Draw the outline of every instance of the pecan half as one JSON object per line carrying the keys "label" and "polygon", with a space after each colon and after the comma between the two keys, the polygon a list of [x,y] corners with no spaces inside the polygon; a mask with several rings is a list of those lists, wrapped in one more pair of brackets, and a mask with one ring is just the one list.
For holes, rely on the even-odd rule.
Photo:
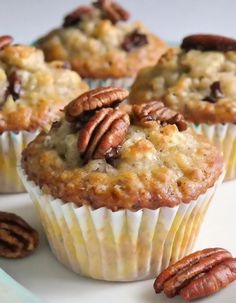
{"label": "pecan half", "polygon": [[107,18],[112,21],[111,22],[115,24],[116,23],[119,21],[127,21],[129,18],[129,13],[120,5],[116,2],[111,0],[99,0],[95,2],[94,1],[93,5],[98,8],[104,13],[106,18]]}
{"label": "pecan half", "polygon": [[[236,259],[231,258],[224,261],[220,264],[214,267],[208,272],[200,277],[196,280],[194,280],[188,285],[180,291],[180,294],[183,299],[188,301],[198,299],[215,293],[228,285],[236,279]],[[209,282],[212,281],[212,283]]]}
{"label": "pecan half", "polygon": [[197,34],[195,35],[191,35],[184,38],[181,45],[181,48],[187,51],[194,49],[204,51],[219,51],[224,52],[234,50],[236,50],[236,40],[231,38],[226,37],[217,35],[203,34]]}
{"label": "pecan half", "polygon": [[138,48],[148,44],[148,42],[147,35],[145,34],[140,33],[138,30],[134,30],[133,32],[125,36],[125,38],[121,46],[125,51],[129,52],[136,48]]}
{"label": "pecan half", "polygon": [[201,100],[213,103],[215,103],[220,99],[224,97],[222,90],[221,91],[220,81],[216,81],[212,83],[210,87],[210,95],[205,97]]}
{"label": "pecan half", "polygon": [[11,44],[13,40],[13,39],[12,37],[8,35],[3,35],[5,36],[0,36],[0,50],[2,49],[6,46]]}
{"label": "pecan half", "polygon": [[133,111],[136,122],[148,127],[150,121],[155,121],[159,122],[162,126],[169,124],[175,124],[179,130],[179,131],[183,131],[187,129],[187,123],[184,119],[182,115],[166,107],[165,107],[163,103],[159,101],[151,101],[153,102],[146,103],[139,105],[133,105]]}
{"label": "pecan half", "polygon": [[26,256],[32,252],[38,245],[38,233],[21,218],[15,214],[3,212],[0,212],[0,257],[11,258],[21,258]]}
{"label": "pecan half", "polygon": [[68,104],[65,108],[66,117],[67,121],[71,122],[76,121],[83,120],[87,121],[88,119],[94,111],[103,107],[109,107],[117,105],[125,99],[126,99],[129,93],[126,89],[113,87],[102,87],[89,91],[81,95]]}
{"label": "pecan half", "polygon": [[186,300],[191,300],[206,296],[215,292],[226,286],[231,282],[236,279],[236,261],[228,251],[221,248],[211,248],[196,252],[186,257],[174,264],[170,266],[157,277],[154,283],[154,288],[157,294],[163,290],[168,297],[173,297],[179,294]]}
{"label": "pecan half", "polygon": [[12,95],[13,100],[15,100],[19,99],[22,87],[22,83],[21,80],[16,71],[14,71],[9,75],[8,76],[8,81],[9,83],[6,94],[8,97],[8,95]]}
{"label": "pecan half", "polygon": [[117,154],[117,150],[119,146],[123,141],[128,130],[130,123],[128,114],[119,109],[107,108],[103,108],[95,113],[90,119],[80,132],[78,140],[78,149],[83,159],[84,163],[86,163],[92,158],[97,159],[104,158],[108,159],[112,158]]}
{"label": "pecan half", "polygon": [[67,15],[65,16],[64,21],[62,26],[64,27],[68,27],[73,26],[77,24],[81,21],[81,18],[85,15],[89,15],[94,12],[94,8],[91,6],[81,6],[79,7]]}

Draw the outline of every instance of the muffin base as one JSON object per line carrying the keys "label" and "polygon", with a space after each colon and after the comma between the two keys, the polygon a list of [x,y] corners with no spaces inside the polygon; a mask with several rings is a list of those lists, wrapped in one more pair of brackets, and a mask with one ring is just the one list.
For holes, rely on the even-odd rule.
{"label": "muffin base", "polygon": [[202,222],[216,189],[222,181],[222,176],[207,192],[188,204],[181,204],[173,208],[163,207],[156,210],[143,209],[135,212],[127,210],[121,210],[114,212],[104,207],[97,209],[93,209],[87,205],[79,207],[72,203],[65,203],[61,200],[45,194],[32,181],[28,181],[23,169],[19,167],[18,172],[38,211],[52,251],[60,262],[73,271],[82,275],[101,280],[114,281],[133,281],[153,278],[171,263],[175,262],[182,257],[190,252],[196,240]]}
{"label": "muffin base", "polygon": [[130,89],[131,86],[135,78],[129,77],[126,78],[115,78],[99,79],[87,78],[83,78],[84,81],[89,85],[90,89],[94,89],[98,87],[104,87],[109,86],[120,87],[128,89]]}
{"label": "muffin base", "polygon": [[213,144],[220,148],[223,154],[225,164],[225,168],[226,172],[224,181],[232,180],[236,178],[236,125],[231,123],[221,124],[215,124],[211,125],[207,124],[193,124],[192,122],[191,126],[197,133],[205,135]]}
{"label": "muffin base", "polygon": [[22,131],[17,133],[9,131],[5,131],[0,136],[0,193],[16,193],[25,192],[25,189],[18,175],[16,167],[21,158],[21,154],[26,145],[36,137],[39,131],[32,132]]}

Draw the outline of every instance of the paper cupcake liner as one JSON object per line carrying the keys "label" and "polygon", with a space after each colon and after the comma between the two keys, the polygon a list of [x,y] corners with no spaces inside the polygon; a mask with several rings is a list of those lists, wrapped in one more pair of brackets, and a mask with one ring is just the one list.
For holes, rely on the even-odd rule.
{"label": "paper cupcake liner", "polygon": [[131,86],[135,78],[129,77],[125,78],[119,78],[117,79],[113,78],[101,79],[85,78],[82,80],[86,81],[90,88],[90,89],[94,89],[98,87],[107,86],[124,87],[122,88],[130,89]]}
{"label": "paper cupcake liner", "polygon": [[135,212],[128,210],[121,210],[114,212],[104,207],[95,210],[88,206],[79,207],[72,203],[66,203],[49,195],[44,194],[34,182],[28,180],[23,170],[19,167],[19,174],[37,209],[43,225],[51,248],[57,259],[67,267],[77,273],[96,279],[112,281],[132,281],[153,278],[169,265],[190,252],[196,240],[199,230],[207,209],[217,187],[222,181],[222,176],[206,193],[201,195],[197,200],[171,208],[163,207],[156,210],[143,209]]}
{"label": "paper cupcake liner", "polygon": [[196,132],[204,135],[214,144],[221,149],[224,158],[226,171],[225,177],[225,181],[227,180],[236,179],[236,125],[234,124],[227,123],[225,124],[215,124],[211,125],[205,124],[190,124],[195,130]]}
{"label": "paper cupcake liner", "polygon": [[38,133],[38,131],[32,132],[21,131],[16,133],[9,131],[4,131],[0,136],[0,193],[11,193],[24,192],[25,188],[21,182],[16,169],[17,164],[20,160],[22,151],[28,143],[34,139]]}

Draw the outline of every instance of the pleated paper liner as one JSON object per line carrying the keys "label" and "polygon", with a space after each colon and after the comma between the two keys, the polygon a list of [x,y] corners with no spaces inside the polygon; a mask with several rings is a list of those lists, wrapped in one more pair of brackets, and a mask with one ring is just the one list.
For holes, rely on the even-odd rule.
{"label": "pleated paper liner", "polygon": [[134,78],[132,77],[126,77],[124,78],[113,78],[101,79],[85,78],[82,80],[86,81],[90,88],[90,89],[94,89],[98,87],[105,87],[109,86],[120,87],[128,89],[130,89],[131,86],[134,80]]}
{"label": "pleated paper liner", "polygon": [[20,161],[22,151],[28,143],[34,139],[38,133],[38,131],[32,132],[21,131],[17,133],[9,131],[4,131],[0,136],[0,193],[11,193],[24,192],[25,189],[18,175],[16,167],[18,162]]}
{"label": "pleated paper liner", "polygon": [[135,212],[128,210],[121,210],[114,212],[104,207],[95,210],[88,206],[77,207],[74,203],[66,203],[49,195],[44,194],[34,182],[28,181],[23,169],[19,168],[19,173],[23,182],[33,201],[39,214],[51,248],[59,261],[76,273],[96,279],[112,281],[133,281],[153,278],[171,263],[179,259],[190,252],[195,242],[206,211],[213,196],[223,177],[218,180],[212,188],[208,189],[206,193],[201,195],[197,200],[171,208],[163,207],[156,210],[143,209]]}
{"label": "pleated paper liner", "polygon": [[215,145],[219,147],[223,154],[225,165],[226,172],[225,177],[225,181],[230,180],[236,178],[236,124],[225,123],[227,124],[215,124],[211,125],[207,124],[190,124],[196,131],[196,132],[204,135]]}

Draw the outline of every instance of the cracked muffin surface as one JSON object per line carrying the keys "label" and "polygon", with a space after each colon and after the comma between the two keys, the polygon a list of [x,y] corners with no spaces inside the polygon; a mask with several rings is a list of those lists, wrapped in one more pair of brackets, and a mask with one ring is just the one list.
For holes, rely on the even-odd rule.
{"label": "cracked muffin surface", "polygon": [[88,90],[87,84],[81,80],[79,75],[68,68],[65,62],[57,61],[46,63],[42,51],[33,47],[22,45],[13,45],[9,44],[0,49],[0,133],[6,131],[19,131],[24,130],[29,131],[33,131],[39,128],[45,128],[49,127],[50,123],[60,118],[61,115],[60,110],[70,101],[76,96],[84,91]]}
{"label": "cracked muffin surface", "polygon": [[[169,107],[182,113],[187,120],[196,123],[207,123],[211,124],[220,123],[236,123],[236,50],[221,50],[190,49],[178,48],[171,48],[166,52],[155,66],[146,68],[140,71],[132,87],[130,97],[130,103],[137,103],[160,99]],[[231,39],[229,42],[235,47],[236,42]],[[212,39],[219,36],[211,35]],[[219,44],[214,46],[220,46],[225,44]]]}
{"label": "cracked muffin surface", "polygon": [[128,12],[126,12],[125,18],[120,17],[116,21],[108,14],[104,14],[103,2],[107,2],[109,6],[114,5],[114,1],[97,1],[97,5],[87,6],[81,6],[65,17],[63,26],[52,31],[48,34],[37,41],[37,46],[44,51],[47,61],[58,59],[67,60],[71,63],[73,69],[79,72],[82,77],[99,78],[115,78],[135,76],[139,69],[145,66],[154,64],[166,49],[166,45],[162,40],[152,33],[140,22],[129,23],[125,22],[128,18]]}
{"label": "cracked muffin surface", "polygon": [[[104,156],[97,156],[96,152],[85,161],[80,147],[81,137],[87,142],[84,138],[90,137],[88,145],[94,145],[95,138],[104,133],[104,127],[110,120],[110,116],[103,120],[96,120],[99,115],[107,111],[121,113],[123,109],[102,108],[92,113],[88,119],[88,112],[83,116],[69,122],[64,119],[58,123],[53,125],[49,133],[42,133],[32,142],[28,146],[23,153],[22,166],[29,179],[41,187],[44,192],[61,199],[65,202],[74,202],[77,206],[90,205],[94,208],[107,207],[114,211],[121,209],[137,210],[142,208],[155,209],[164,206],[173,207],[181,203],[188,203],[206,192],[208,188],[212,187],[223,171],[223,160],[219,151],[201,136],[196,134],[183,123],[182,117],[165,108],[157,102],[150,112],[150,108],[136,108],[129,109],[129,120],[127,117],[128,113],[123,112],[123,120],[116,120],[108,130],[112,130],[118,134],[119,143],[106,139],[112,148],[117,147],[117,153],[104,153]],[[94,93],[89,94],[90,98],[101,96],[101,92],[98,88]],[[126,123],[126,128],[122,124],[118,130],[114,126],[116,121]],[[141,110],[145,119],[135,119],[135,113],[140,114]],[[103,95],[109,93],[111,88],[102,89]],[[114,103],[117,98],[114,94],[115,87],[112,92]],[[123,138],[119,137],[121,129]]]}

